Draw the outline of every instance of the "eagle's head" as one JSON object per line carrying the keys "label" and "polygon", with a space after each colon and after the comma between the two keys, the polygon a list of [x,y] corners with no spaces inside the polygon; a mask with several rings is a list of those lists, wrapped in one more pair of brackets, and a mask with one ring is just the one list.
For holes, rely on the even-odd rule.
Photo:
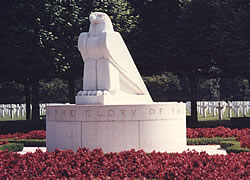
{"label": "eagle's head", "polygon": [[91,23],[90,25],[89,32],[90,36],[97,36],[101,34],[99,33],[106,32],[114,32],[113,28],[112,23],[108,15],[102,12],[92,12],[89,17],[90,23]]}

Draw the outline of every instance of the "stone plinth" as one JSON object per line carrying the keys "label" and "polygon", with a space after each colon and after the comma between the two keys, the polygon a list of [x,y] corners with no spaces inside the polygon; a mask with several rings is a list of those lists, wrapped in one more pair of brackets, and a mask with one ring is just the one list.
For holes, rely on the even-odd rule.
{"label": "stone plinth", "polygon": [[124,150],[137,149],[142,149],[146,152],[150,152],[154,150],[164,152],[164,151],[171,152],[181,151],[186,149],[186,108],[184,103],[153,103],[151,104],[115,105],[66,105],[48,106],[46,118],[47,120],[46,128],[47,136],[47,150],[52,151],[57,148],[66,150],[67,149],[71,149],[75,151],[80,147],[86,147],[91,149],[96,148],[101,148],[105,152],[119,152]]}
{"label": "stone plinth", "polygon": [[104,95],[100,96],[76,96],[76,104],[79,105],[95,104],[107,105],[126,104],[132,104],[131,102],[135,102],[133,104],[151,104],[153,103],[151,98],[150,95],[114,95],[116,96],[110,95]]}

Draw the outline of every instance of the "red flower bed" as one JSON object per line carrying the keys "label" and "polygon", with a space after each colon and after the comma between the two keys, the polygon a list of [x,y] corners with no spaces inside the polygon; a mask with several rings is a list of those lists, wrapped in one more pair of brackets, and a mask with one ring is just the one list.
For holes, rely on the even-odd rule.
{"label": "red flower bed", "polygon": [[40,149],[33,153],[29,153],[22,155],[16,153],[4,151],[0,152],[0,179],[40,179],[73,178],[82,179],[88,177],[89,179],[94,178],[100,179],[113,178],[111,179],[138,178],[143,179],[147,178],[151,179],[154,178],[161,179],[165,178],[170,179],[226,179],[249,179],[250,175],[248,170],[250,169],[249,160],[250,153],[244,153],[225,155],[209,155],[204,152],[200,153],[192,151],[184,152],[180,154],[176,153],[170,154],[153,152],[147,155],[143,150],[138,151],[132,150],[119,153],[110,153],[104,154],[99,148],[92,151],[85,148],[81,148],[75,153],[72,151],[63,151],[57,150],[54,152],[47,152],[43,153]]}
{"label": "red flower bed", "polygon": [[240,129],[232,129],[219,126],[220,127],[212,128],[194,128],[196,129],[187,128],[187,137],[190,138],[199,138],[206,137],[204,138],[222,137],[236,137],[236,140],[241,142],[241,147],[248,148],[250,148],[250,129],[247,128],[239,130]]}
{"label": "red flower bed", "polygon": [[4,145],[10,143],[7,141],[0,141],[0,145]]}
{"label": "red flower bed", "polygon": [[250,148],[250,134],[245,134],[247,135],[243,135],[236,138],[237,141],[241,141],[240,142],[241,147],[246,148]]}
{"label": "red flower bed", "polygon": [[237,129],[233,129],[227,128],[220,126],[219,127],[213,128],[194,128],[196,129],[187,128],[187,137],[190,138],[200,138],[204,137],[206,138],[221,137],[225,137],[223,138],[230,137],[238,137],[243,135],[250,134],[250,129],[240,129],[242,130]]}
{"label": "red flower bed", "polygon": [[32,131],[28,133],[16,133],[12,134],[0,135],[0,139],[46,139],[46,131],[42,130],[34,130],[36,131]]}

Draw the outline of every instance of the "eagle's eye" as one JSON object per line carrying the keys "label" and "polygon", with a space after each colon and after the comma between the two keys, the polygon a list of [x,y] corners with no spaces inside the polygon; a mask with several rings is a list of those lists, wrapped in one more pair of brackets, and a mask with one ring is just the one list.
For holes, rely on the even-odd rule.
{"label": "eagle's eye", "polygon": [[103,15],[101,14],[97,14],[97,17],[102,18],[103,18]]}

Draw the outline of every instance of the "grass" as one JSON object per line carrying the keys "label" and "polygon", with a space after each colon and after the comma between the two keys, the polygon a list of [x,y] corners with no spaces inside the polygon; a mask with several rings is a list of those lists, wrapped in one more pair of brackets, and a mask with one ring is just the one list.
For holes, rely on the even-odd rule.
{"label": "grass", "polygon": [[[0,115],[0,121],[11,121],[22,120],[26,120],[26,116],[22,116],[16,117],[16,115],[14,115],[13,119],[12,117],[12,120],[10,116],[1,117]],[[42,114],[41,116],[40,114],[40,119],[42,119],[45,115],[46,114]]]}
{"label": "grass", "polygon": [[0,139],[0,141],[8,141],[10,143],[17,143],[21,144],[20,143],[24,145],[26,147],[46,147],[46,139],[21,139],[17,140],[13,139]]}
{"label": "grass", "polygon": [[0,151],[8,150],[10,153],[10,151],[15,152],[22,151],[24,146],[22,143],[8,143],[10,144],[0,145]]}
{"label": "grass", "polygon": [[4,116],[6,117],[0,117],[0,121],[11,121],[22,120],[26,120],[26,117],[25,116],[19,117],[15,117],[12,119],[8,116]]}

